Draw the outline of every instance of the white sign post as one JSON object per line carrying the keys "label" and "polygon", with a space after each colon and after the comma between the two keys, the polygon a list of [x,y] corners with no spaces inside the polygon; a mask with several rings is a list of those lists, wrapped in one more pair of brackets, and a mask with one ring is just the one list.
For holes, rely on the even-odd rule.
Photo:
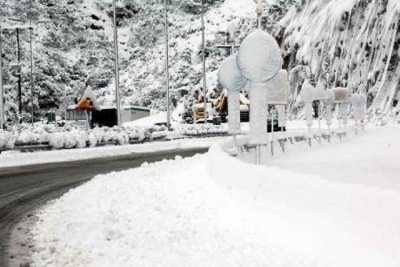
{"label": "white sign post", "polygon": [[[301,101],[304,102],[305,106],[304,110],[308,131],[309,136],[308,137],[308,141],[310,146],[312,145],[311,141],[312,135],[312,128],[314,116],[313,115],[314,111],[312,105],[314,101],[321,101],[326,100],[327,96],[326,92],[322,86],[318,86],[316,87],[312,86],[308,80],[306,80],[303,85],[300,93]],[[318,114],[319,130],[321,134],[320,118],[320,114]]]}
{"label": "white sign post", "polygon": [[304,113],[307,127],[308,131],[308,135],[307,137],[308,143],[311,147],[312,124],[313,126],[313,112],[312,103],[314,100],[314,87],[310,84],[308,80],[306,80],[303,84],[302,88],[300,93],[301,101],[304,102]]}
{"label": "white sign post", "polygon": [[268,105],[272,105],[271,114],[271,131],[270,135],[271,155],[274,155],[274,145],[275,141],[274,128],[274,118],[278,118],[278,126],[283,128],[286,124],[286,105],[288,104],[289,94],[289,87],[288,74],[286,70],[280,70],[280,72],[272,79],[266,83],[267,90],[266,99]]}
{"label": "white sign post", "polygon": [[363,127],[363,121],[365,120],[366,114],[366,106],[367,100],[365,95],[356,93],[358,94],[354,94],[351,98],[352,111],[355,122],[355,133],[358,134],[358,131],[362,129]]}
{"label": "white sign post", "polygon": [[[347,126],[348,106],[350,99],[351,93],[349,89],[340,87],[338,87],[333,89],[334,96],[335,98],[335,102],[338,106],[339,118],[339,124],[343,126],[344,130],[346,130]],[[343,128],[340,125],[339,128]]]}
{"label": "white sign post", "polygon": [[335,103],[335,96],[333,90],[329,90],[326,92],[325,109],[325,117],[328,128],[328,137],[330,142],[331,131],[331,129],[333,118],[333,113],[332,111],[334,107]]}

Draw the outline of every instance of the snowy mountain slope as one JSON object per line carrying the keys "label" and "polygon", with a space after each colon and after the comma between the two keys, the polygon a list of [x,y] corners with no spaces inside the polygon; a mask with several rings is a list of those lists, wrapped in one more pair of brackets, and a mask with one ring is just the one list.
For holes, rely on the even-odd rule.
{"label": "snowy mountain slope", "polygon": [[[88,86],[93,87],[104,103],[111,105],[114,99],[113,76],[112,9],[110,0],[93,0],[89,1],[77,0],[33,0],[34,48],[34,94],[36,115],[51,110],[58,110],[64,103],[64,90],[67,94],[69,104],[73,103],[73,97]],[[119,35],[121,74],[121,86],[124,103],[143,105],[161,109],[165,108],[164,67],[164,18],[162,1],[117,0],[117,15]],[[199,10],[191,1],[171,1],[169,20],[170,25],[171,85],[173,91],[186,90],[190,91],[198,88],[201,81],[200,53],[201,37],[201,28]],[[218,35],[218,31],[225,31],[228,24],[235,20],[240,21],[241,39],[254,27],[255,17],[254,11],[255,5],[252,0],[209,0],[206,18],[207,58],[207,68],[210,88],[214,87],[216,78],[213,74],[226,54],[223,50],[216,48],[216,44],[224,42],[225,37]],[[16,59],[16,37],[15,30],[3,30],[4,81],[6,90],[6,100],[9,119],[14,119],[18,110],[17,101],[17,77],[10,74]],[[22,76],[23,116],[28,118],[30,110],[29,57],[29,33],[21,30]],[[18,1],[14,0],[10,1],[0,0],[0,14],[2,18],[14,17],[27,22],[30,12],[29,0]],[[277,19],[271,16],[264,22],[271,26]],[[273,11],[281,16],[285,12],[276,7]]]}
{"label": "snowy mountain slope", "polygon": [[399,54],[399,20],[400,2],[396,0],[381,1],[375,0],[370,1],[364,0],[329,0],[317,1],[311,0],[306,3],[303,8],[299,9],[292,8],[280,22],[281,27],[280,38],[284,39],[283,46],[288,67],[292,67],[298,64],[309,64],[315,80],[324,83],[329,87],[338,86],[349,86],[355,91],[368,91],[369,103],[373,109],[389,110],[398,90],[400,73]]}
{"label": "snowy mountain slope", "polygon": [[[300,64],[310,65],[315,82],[325,83],[326,87],[349,86],[355,91],[368,90],[371,108],[389,111],[392,103],[398,93],[400,66],[398,26],[400,5],[396,0],[381,1],[375,0],[330,0],[316,1],[276,0],[274,5],[269,4],[263,20],[263,27],[275,35],[282,47],[285,60],[285,68],[291,69]],[[63,105],[65,89],[67,93],[69,105],[73,102],[73,97],[88,86],[92,87],[104,104],[112,105],[114,98],[113,51],[111,14],[111,0],[60,0],[33,1],[34,39],[34,94],[36,113],[59,108]],[[126,104],[142,105],[157,109],[165,109],[165,69],[164,17],[162,1],[120,0],[117,7],[120,52],[122,100]],[[176,97],[180,97],[180,91],[192,91],[202,86],[201,49],[201,25],[198,7],[190,1],[171,1],[169,18],[170,38],[170,59],[171,89]],[[254,0],[209,0],[206,14],[207,62],[207,85],[210,90],[216,87],[216,72],[221,62],[227,55],[227,51],[216,46],[225,42],[225,37],[222,33],[236,24],[239,34],[235,43],[240,42],[255,26]],[[6,96],[9,118],[13,119],[17,111],[17,77],[10,74],[16,61],[15,30],[3,30],[4,44],[3,50]],[[29,35],[22,30],[21,35],[23,108],[25,117],[29,117],[30,105],[29,66]],[[0,13],[2,17],[17,17],[26,21],[29,9],[29,1],[4,1],[0,2]]]}

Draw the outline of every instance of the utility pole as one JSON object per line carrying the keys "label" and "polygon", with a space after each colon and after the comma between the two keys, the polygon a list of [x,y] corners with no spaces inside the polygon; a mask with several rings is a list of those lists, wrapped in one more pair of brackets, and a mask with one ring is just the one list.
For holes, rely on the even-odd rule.
{"label": "utility pole", "polygon": [[206,59],[205,50],[206,46],[205,35],[205,17],[204,19],[205,13],[205,0],[202,0],[201,5],[202,11],[201,9],[201,14],[202,34],[202,62],[203,78],[203,82],[204,110],[205,122],[206,124],[208,119],[207,108],[207,90],[206,71]]}
{"label": "utility pole", "polygon": [[4,105],[4,92],[3,88],[2,63],[2,27],[0,23],[0,129],[3,129],[4,127],[5,122]]}
{"label": "utility pole", "polygon": [[[14,27],[7,24],[6,23],[6,27],[2,27],[1,23],[3,22],[1,20],[0,23],[0,55],[3,55],[2,54],[2,30],[5,29],[16,29],[17,49],[17,57],[18,63],[17,67],[18,75],[18,103],[20,116],[22,113],[22,90],[21,86],[22,82],[21,63],[20,40],[19,36],[20,30],[20,29],[24,29],[26,27],[20,26]],[[2,65],[3,61],[2,56],[0,56],[0,125],[1,123],[0,128],[3,128],[5,123],[5,117],[4,96],[4,88],[2,72]],[[10,21],[17,22],[22,22],[22,21],[18,19],[9,18],[6,20]],[[19,118],[18,121],[19,123]]]}
{"label": "utility pole", "polygon": [[34,91],[33,72],[33,29],[32,25],[33,9],[33,4],[32,0],[30,0],[30,5],[29,24],[29,31],[30,37],[29,35],[30,43],[30,81],[31,101],[31,121],[33,127],[34,121]]}
{"label": "utility pole", "polygon": [[257,25],[258,29],[261,29],[261,21],[263,10],[262,0],[257,0],[257,5],[256,9],[257,17]]}
{"label": "utility pole", "polygon": [[170,92],[169,79],[170,81],[169,72],[169,35],[168,14],[168,0],[164,0],[164,8],[165,14],[164,12],[165,26],[165,58],[166,56],[165,63],[165,69],[166,89],[166,95],[167,115],[167,128],[170,129],[171,127],[171,120],[170,99]]}
{"label": "utility pole", "polygon": [[64,85],[64,89],[63,96],[64,100],[63,98],[64,104],[64,120],[67,120],[67,111],[68,107],[67,92],[67,87],[65,83]]}
{"label": "utility pole", "polygon": [[21,60],[20,41],[20,30],[17,26],[16,30],[17,46],[17,60],[18,68],[17,66],[18,76],[18,97],[19,115],[18,121],[19,123],[22,117],[22,86],[21,67]]}
{"label": "utility pole", "polygon": [[114,44],[115,64],[115,96],[116,100],[117,118],[117,125],[120,126],[121,124],[121,113],[120,108],[121,110],[120,101],[119,80],[119,65],[118,44],[118,33],[117,29],[116,12],[116,0],[113,0],[113,14],[114,34]]}

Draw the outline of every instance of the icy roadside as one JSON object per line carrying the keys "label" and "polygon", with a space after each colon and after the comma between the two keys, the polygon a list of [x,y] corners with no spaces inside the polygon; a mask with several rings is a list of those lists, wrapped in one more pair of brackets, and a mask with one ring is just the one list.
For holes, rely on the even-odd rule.
{"label": "icy roadside", "polygon": [[0,154],[0,168],[7,167],[21,166],[46,163],[51,163],[82,160],[108,157],[115,156],[121,156],[133,153],[143,153],[159,151],[161,152],[173,149],[207,148],[213,144],[222,141],[225,137],[213,137],[209,138],[189,139],[184,139],[165,142],[155,142],[142,144],[115,146],[111,146],[88,148],[65,150],[44,151],[29,153],[9,152]]}
{"label": "icy roadside", "polygon": [[[35,266],[227,266],[324,266],[365,266],[400,266],[400,214],[397,210],[400,203],[399,191],[381,189],[370,184],[363,186],[357,172],[352,173],[358,185],[342,183],[340,179],[327,179],[324,171],[311,175],[269,166],[256,166],[243,163],[227,155],[214,145],[209,153],[191,158],[145,165],[141,168],[99,176],[81,187],[74,189],[39,213],[40,221],[34,230],[34,240],[37,250],[33,257]],[[400,150],[388,150],[388,145],[396,143],[400,128],[388,128],[367,134],[358,141],[340,144],[337,148],[344,153],[353,153],[356,146],[363,154],[380,154],[385,164],[369,163],[382,173],[396,171],[391,158],[399,158]],[[327,156],[326,166],[337,164],[337,156]],[[315,159],[308,157],[299,157],[298,164],[306,164]],[[290,154],[281,158],[280,162],[290,161]],[[374,157],[363,156],[364,165]],[[339,176],[347,167],[335,170]],[[321,151],[335,149],[325,146]],[[375,177],[378,186],[380,177]],[[380,145],[375,144],[379,137]]]}

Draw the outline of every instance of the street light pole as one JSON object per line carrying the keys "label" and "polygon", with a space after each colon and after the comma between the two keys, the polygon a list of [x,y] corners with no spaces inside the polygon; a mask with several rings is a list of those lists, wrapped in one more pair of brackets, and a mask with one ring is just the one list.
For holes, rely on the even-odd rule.
{"label": "street light pole", "polygon": [[18,73],[18,83],[17,81],[18,89],[18,100],[19,114],[18,123],[20,123],[22,118],[22,107],[23,109],[22,100],[22,74],[21,57],[20,34],[20,29],[18,26],[16,29],[16,33],[17,51],[17,55]]}
{"label": "street light pole", "polygon": [[121,124],[120,98],[119,85],[119,65],[118,44],[118,35],[116,19],[116,0],[113,0],[113,14],[114,34],[114,43],[115,63],[115,95],[116,99],[117,117],[117,125],[120,126]]}
{"label": "street light pole", "polygon": [[203,81],[203,88],[204,94],[203,92],[204,100],[204,111],[205,123],[206,123],[208,118],[207,109],[207,90],[206,71],[206,63],[205,46],[206,48],[205,39],[205,17],[204,19],[205,13],[205,8],[204,3],[205,5],[205,0],[202,0],[201,5],[202,11],[201,9],[201,14],[202,34],[202,61]]}
{"label": "street light pole", "polygon": [[31,100],[31,121],[33,127],[34,121],[34,98],[33,71],[33,34],[32,19],[33,13],[32,15],[33,9],[33,4],[32,0],[30,0],[30,6],[29,25],[29,31],[30,37],[29,35],[30,43],[30,80]]}
{"label": "street light pole", "polygon": [[4,92],[3,88],[2,63],[2,27],[0,23],[0,129],[3,129],[5,123],[4,108]]}
{"label": "street light pole", "polygon": [[171,125],[171,121],[170,100],[170,92],[169,79],[170,81],[169,72],[169,35],[168,14],[168,0],[164,0],[164,5],[165,5],[164,9],[165,13],[164,15],[165,21],[165,58],[166,56],[165,63],[165,68],[166,88],[166,95],[167,115],[167,128],[170,129]]}
{"label": "street light pole", "polygon": [[257,0],[257,5],[256,9],[257,17],[257,26],[260,30],[261,28],[261,18],[263,10],[262,1],[263,0]]}

